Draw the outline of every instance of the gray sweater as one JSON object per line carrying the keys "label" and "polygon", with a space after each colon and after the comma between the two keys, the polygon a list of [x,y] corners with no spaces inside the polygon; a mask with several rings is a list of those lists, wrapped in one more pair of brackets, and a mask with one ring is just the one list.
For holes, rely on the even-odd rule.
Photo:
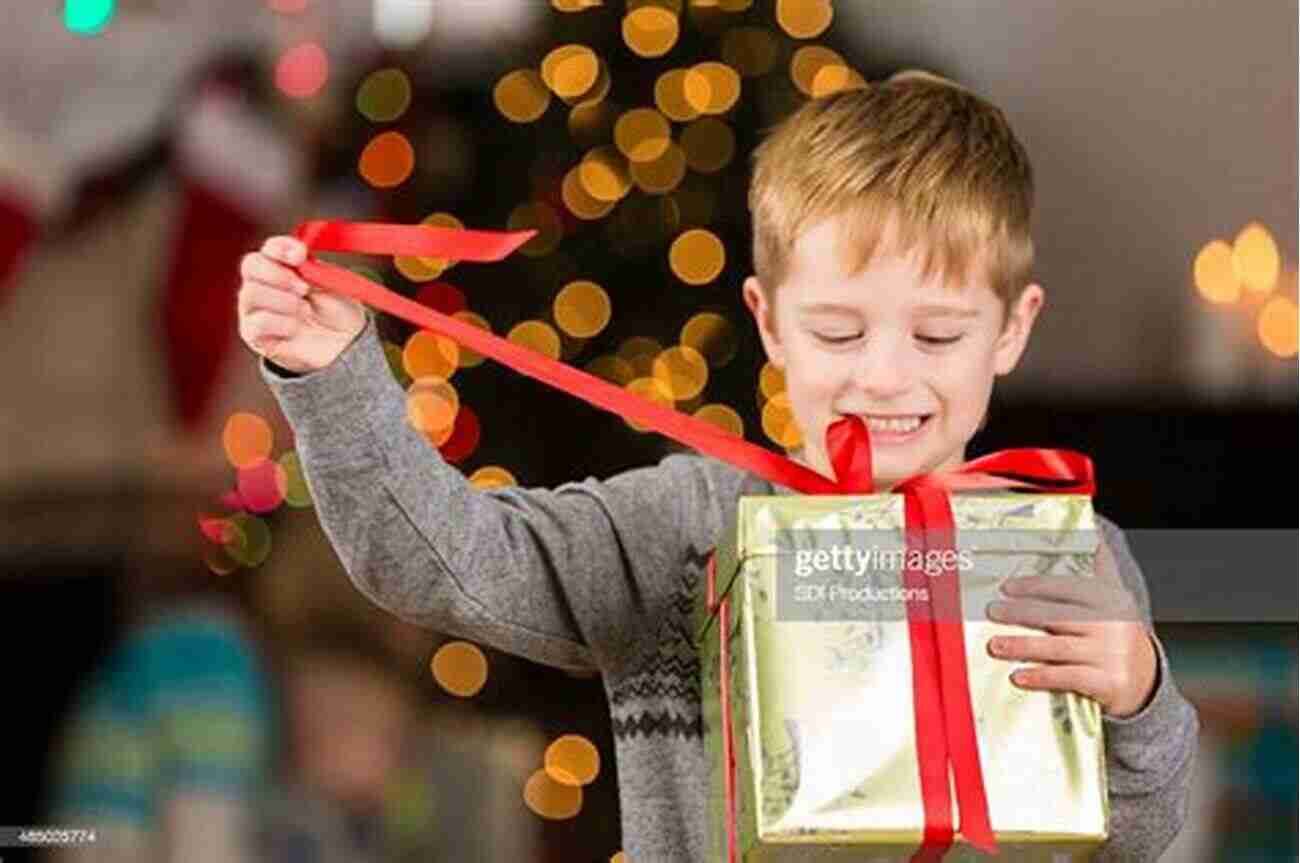
{"label": "gray sweater", "polygon": [[[794,494],[709,457],[683,453],[601,480],[591,477],[549,489],[512,487],[478,490],[406,421],[405,394],[386,362],[372,312],[363,332],[329,367],[296,377],[263,360],[259,368],[295,433],[297,449],[322,527],[354,585],[365,597],[403,620],[490,646],[549,666],[600,671],[611,712],[619,779],[624,851],[637,863],[694,863],[705,860],[707,775],[697,654],[692,646],[689,618],[708,552],[735,517],[740,494]],[[1155,861],[1176,836],[1186,816],[1199,725],[1196,713],[1172,680],[1164,648],[1152,634],[1159,660],[1158,685],[1149,703],[1128,719],[1104,718],[1112,833],[1095,860]],[[1101,518],[1103,532],[1150,628],[1149,596],[1143,577],[1119,528]]]}

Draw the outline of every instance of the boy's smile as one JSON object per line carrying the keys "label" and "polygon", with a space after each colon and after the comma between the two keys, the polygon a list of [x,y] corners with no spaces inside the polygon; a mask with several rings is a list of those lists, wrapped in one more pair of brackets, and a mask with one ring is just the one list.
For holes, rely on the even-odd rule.
{"label": "boy's smile", "polygon": [[919,249],[899,255],[888,230],[873,261],[861,272],[850,278],[841,263],[837,217],[813,225],[799,236],[792,251],[784,283],[775,289],[771,304],[755,277],[745,280],[745,301],[755,316],[769,359],[784,371],[791,406],[805,442],[794,457],[829,477],[834,475],[824,448],[826,427],[843,416],[860,415],[871,432],[875,487],[882,491],[913,474],[956,467],[965,460],[965,447],[985,416],[995,377],[1016,367],[1044,295],[1038,284],[1028,284],[1009,308],[1005,327],[1003,304],[982,276],[983,267],[973,266],[964,285],[946,285],[938,268],[923,279]]}

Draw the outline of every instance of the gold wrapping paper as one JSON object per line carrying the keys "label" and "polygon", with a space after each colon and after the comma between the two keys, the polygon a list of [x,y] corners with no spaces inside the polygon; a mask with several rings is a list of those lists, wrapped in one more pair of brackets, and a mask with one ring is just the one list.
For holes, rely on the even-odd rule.
{"label": "gold wrapping paper", "polygon": [[[809,602],[808,569],[817,543],[855,547],[860,562],[870,541],[877,563],[905,550],[903,497],[887,494],[862,496],[762,496],[741,498],[736,529],[717,547],[716,590],[730,598],[731,696],[738,804],[737,825],[742,861],[907,860],[920,846],[924,825],[915,735],[910,646],[900,571],[884,564],[854,585],[876,587],[870,601]],[[1042,634],[1041,630],[989,621],[984,611],[1008,576],[1043,573],[1091,577],[1098,540],[1090,498],[1081,495],[953,494],[956,547],[966,563],[960,576],[966,655],[981,767],[1000,859],[1054,863],[1088,859],[1107,835],[1108,812],[1101,708],[1094,700],[1071,693],[1021,690],[1008,680],[1017,664],[989,656],[986,643],[995,634]],[[719,628],[700,591],[695,620],[701,650],[704,720],[712,774],[709,817],[711,860],[726,860],[719,676]],[[959,831],[944,860],[989,860],[988,856],[964,843]],[[805,584],[802,611],[793,589]],[[954,791],[952,824],[961,825]],[[863,596],[849,587],[839,597]],[[823,619],[791,620],[800,614]]]}

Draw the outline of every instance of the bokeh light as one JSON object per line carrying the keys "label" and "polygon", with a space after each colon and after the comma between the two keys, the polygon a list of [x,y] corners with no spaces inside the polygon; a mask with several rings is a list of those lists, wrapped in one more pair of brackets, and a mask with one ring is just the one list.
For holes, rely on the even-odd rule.
{"label": "bokeh light", "polygon": [[568,44],[556,48],[547,54],[541,65],[541,77],[548,88],[562,98],[575,98],[580,96],[591,88],[596,81],[599,71],[599,62],[593,51],[586,46],[577,44]]}
{"label": "bokeh light", "polygon": [[1274,296],[1267,301],[1260,310],[1257,326],[1258,337],[1262,345],[1273,354],[1281,358],[1288,358],[1297,356],[1297,340],[1300,336],[1300,319],[1295,301],[1285,296]]}
{"label": "bokeh light", "polygon": [[612,210],[617,200],[599,200],[587,192],[580,175],[582,167],[581,163],[567,172],[561,185],[561,196],[567,208],[574,216],[589,221],[603,218]]}
{"label": "bokeh light", "polygon": [[668,148],[671,141],[671,129],[668,120],[656,110],[647,108],[638,108],[626,112],[619,118],[614,127],[614,142],[618,149],[632,162],[651,162],[660,158]]}
{"label": "bokeh light", "polygon": [[831,0],[776,0],[776,19],[779,26],[790,36],[797,39],[806,39],[813,38],[823,33],[831,24],[833,16]]}
{"label": "bokeh light", "polygon": [[[633,162],[628,165],[633,182],[644,192],[651,195],[662,195],[671,192],[681,184],[686,175],[688,159],[685,150],[675,142],[670,141],[660,157],[651,162]],[[678,212],[678,222],[680,222],[680,212]]]}
{"label": "bokeh light", "polygon": [[553,312],[556,323],[562,331],[576,338],[589,338],[601,332],[609,322],[613,310],[609,296],[600,285],[588,280],[576,280],[566,285],[557,295],[553,304]]}
{"label": "bokeh light", "polygon": [[544,321],[538,320],[526,320],[515,325],[507,334],[508,340],[518,345],[540,353],[552,359],[560,359],[560,337],[552,327]]}
{"label": "bokeh light", "polygon": [[227,459],[233,467],[239,468],[247,466],[270,457],[273,444],[273,435],[270,425],[260,416],[247,412],[237,412],[229,416],[223,428],[222,441]]}
{"label": "bokeh light", "polygon": [[626,160],[617,150],[611,147],[597,147],[587,152],[578,167],[578,178],[582,187],[589,196],[600,202],[613,203],[626,196],[631,187],[631,179]]}
{"label": "bokeh light", "polygon": [[287,49],[282,55],[277,63],[275,71],[275,82],[278,89],[291,98],[305,99],[316,95],[324,86],[328,78],[329,68],[328,58],[323,48],[315,42],[305,42]]}
{"label": "bokeh light", "polygon": [[285,473],[286,483],[284,498],[284,502],[288,505],[295,508],[309,508],[313,506],[310,490],[305,477],[298,454],[291,450],[282,454],[278,460]]}
{"label": "bokeh light", "polygon": [[600,759],[598,750],[588,739],[580,735],[568,734],[558,738],[547,747],[543,757],[544,769],[551,779],[562,784],[581,786],[589,784],[598,776],[600,768]]}
{"label": "bokeh light", "polygon": [[743,421],[735,410],[726,405],[714,403],[704,405],[693,413],[694,417],[716,426],[726,432],[740,437],[744,437]]}
{"label": "bokeh light", "polygon": [[563,224],[558,213],[548,204],[538,201],[531,201],[516,206],[511,212],[507,220],[507,228],[512,231],[533,230],[538,232],[518,250],[523,254],[530,257],[540,257],[550,254],[559,244],[563,237]]}
{"label": "bokeh light", "polygon": [[[477,366],[483,363],[486,359],[483,355],[464,346],[459,346],[459,367],[464,368]],[[469,310],[454,313],[454,318],[470,324],[490,333],[491,327],[488,321],[481,316]]]}
{"label": "bokeh light", "polygon": [[430,662],[431,672],[436,682],[447,692],[458,697],[470,697],[478,693],[486,683],[488,672],[487,660],[481,649],[475,645],[464,641],[451,641],[442,645],[435,653]]}
{"label": "bokeh light", "polygon": [[1233,303],[1240,296],[1241,290],[1233,262],[1233,251],[1231,246],[1223,240],[1213,240],[1205,245],[1196,256],[1193,266],[1194,281],[1197,289],[1204,298],[1214,303]]}
{"label": "bokeh light", "polygon": [[[661,74],[656,80],[654,92],[656,107],[665,115],[675,122],[688,122],[697,118],[701,114],[687,97],[686,92],[688,69],[672,69]],[[693,98],[700,103],[707,105],[709,98],[708,81],[703,75],[698,75],[691,80],[696,90]]]}
{"label": "bokeh light", "polygon": [[523,794],[525,803],[529,809],[541,817],[551,820],[561,820],[574,817],[582,810],[583,790],[580,785],[571,785],[560,783],[551,778],[544,768],[539,768],[526,781]]}
{"label": "bokeh light", "polygon": [[460,404],[450,435],[439,448],[442,457],[449,463],[457,464],[463,461],[473,453],[479,444],[481,435],[481,425],[477,415],[468,405]]}
{"label": "bokeh light", "polygon": [[631,366],[634,372],[634,377],[646,377],[652,375],[653,361],[663,350],[664,346],[655,339],[644,336],[633,336],[624,340],[620,345],[617,351],[617,355]]}
{"label": "bokeh light", "polygon": [[476,488],[481,490],[514,486],[518,484],[516,479],[511,472],[500,466],[490,465],[479,468],[468,477],[468,481]]}
{"label": "bokeh light", "polygon": [[654,58],[661,57],[670,51],[678,39],[680,30],[678,16],[670,10],[654,4],[645,4],[628,12],[622,20],[622,33],[625,44],[634,53],[643,58]]}
{"label": "bokeh light", "polygon": [[288,477],[282,465],[277,461],[263,459],[238,469],[237,474],[237,487],[239,495],[249,510],[258,514],[271,512],[280,506],[284,501],[288,486]]}
{"label": "bokeh light", "polygon": [[607,354],[596,357],[585,366],[584,370],[611,383],[621,387],[625,386],[637,376],[631,364],[626,360],[616,355]]}
{"label": "bokeh light", "polygon": [[761,417],[763,431],[774,443],[788,450],[798,447],[803,440],[793,413],[787,392],[782,391],[772,396],[763,407]]}
{"label": "bokeh light", "polygon": [[450,316],[467,309],[467,301],[462,291],[450,282],[440,280],[422,285],[417,291],[414,298],[417,302],[444,315]]}
{"label": "bokeh light", "polygon": [[[673,395],[667,384],[655,377],[649,376],[644,376],[633,379],[625,386],[626,390],[638,396],[648,399],[665,407],[673,407],[674,403]],[[640,432],[650,431],[648,427],[629,419],[625,419],[625,423],[634,430]]]}
{"label": "bokeh light", "polygon": [[831,63],[820,67],[814,75],[811,87],[811,94],[813,98],[821,98],[844,90],[865,89],[867,84],[864,78],[857,72],[844,65],[836,63]]}
{"label": "bokeh light", "polygon": [[1233,244],[1232,263],[1236,278],[1247,290],[1259,294],[1268,293],[1276,286],[1281,269],[1281,259],[1275,240],[1267,228],[1260,223],[1250,223],[1239,232]]}
{"label": "bokeh light", "polygon": [[769,360],[764,363],[759,376],[759,391],[761,399],[765,401],[786,390],[784,372]]}
{"label": "bokeh light", "polygon": [[661,352],[653,361],[652,371],[654,378],[664,385],[674,401],[684,401],[694,398],[701,393],[707,383],[709,374],[707,361],[700,352],[688,346],[679,345]]}
{"label": "bokeh light", "polygon": [[602,4],[604,0],[551,0],[552,7],[558,11],[566,13],[574,13],[584,11],[590,9],[599,8]]}
{"label": "bokeh light", "polygon": [[229,518],[233,531],[232,537],[223,547],[230,557],[243,566],[253,568],[261,565],[269,557],[272,546],[272,536],[268,525],[262,518],[245,513],[236,513]]}
{"label": "bokeh light", "polygon": [[583,148],[589,148],[608,141],[612,138],[612,132],[618,109],[609,102],[600,101],[576,104],[570,111],[567,123],[568,130],[576,145]]}
{"label": "bokeh light", "polygon": [[736,146],[735,135],[727,124],[713,117],[704,117],[690,124],[682,131],[681,144],[690,168],[700,173],[716,173],[728,165],[734,156]]}
{"label": "bokeh light", "polygon": [[378,123],[391,122],[400,118],[410,105],[412,94],[411,84],[408,76],[403,70],[396,68],[385,68],[371,73],[362,83],[358,89],[356,103],[358,111],[370,121]]}
{"label": "bokeh light", "polygon": [[702,312],[693,316],[682,328],[679,339],[681,343],[694,349],[705,357],[711,368],[719,368],[729,363],[736,353],[739,343],[735,327],[722,315],[712,312]]}
{"label": "bokeh light", "polygon": [[450,437],[460,405],[459,393],[447,380],[435,377],[417,378],[408,389],[406,398],[407,418],[412,427],[426,436],[435,446],[439,446]]}
{"label": "bokeh light", "polygon": [[716,279],[725,266],[725,250],[721,241],[715,234],[705,229],[691,229],[681,234],[672,244],[669,251],[669,261],[671,269],[682,281],[692,285],[704,285]]}
{"label": "bokeh light", "polygon": [[403,349],[403,366],[407,374],[413,379],[428,377],[440,378],[445,380],[451,378],[458,366],[459,346],[454,340],[430,330],[419,330],[411,335]]}
{"label": "bokeh light", "polygon": [[688,71],[684,83],[685,97],[692,108],[703,114],[722,114],[731,109],[739,99],[741,92],[741,80],[737,71],[723,62],[707,61],[695,65]]}
{"label": "bokeh light", "polygon": [[[465,226],[457,217],[452,214],[444,212],[434,212],[421,221],[421,225],[440,228],[463,230]],[[456,264],[456,260],[434,257],[419,257],[418,259],[425,267],[436,271],[440,274]]]}
{"label": "bokeh light", "polygon": [[800,92],[812,98],[814,91],[814,83],[819,72],[826,66],[848,67],[847,64],[837,52],[820,45],[808,45],[800,48],[793,54],[789,67],[791,79]]}
{"label": "bokeh light", "polygon": [[536,120],[544,114],[551,101],[551,93],[546,84],[538,73],[531,69],[520,69],[508,73],[499,80],[493,91],[493,100],[499,112],[509,120],[516,123],[528,123]]}
{"label": "bokeh light", "polygon": [[360,157],[358,166],[359,172],[366,181],[377,188],[390,188],[402,184],[411,174],[414,167],[414,150],[408,138],[400,132],[390,131],[378,134],[367,144]]}
{"label": "bokeh light", "polygon": [[775,36],[768,30],[758,27],[738,27],[730,30],[724,35],[721,45],[721,55],[723,62],[739,71],[741,75],[748,77],[757,77],[769,73],[775,65],[779,53],[779,49]]}
{"label": "bokeh light", "polygon": [[565,97],[564,101],[568,104],[574,106],[592,107],[603,102],[607,96],[612,85],[612,79],[607,65],[601,57],[597,56],[598,69],[596,79],[587,90],[575,97]]}

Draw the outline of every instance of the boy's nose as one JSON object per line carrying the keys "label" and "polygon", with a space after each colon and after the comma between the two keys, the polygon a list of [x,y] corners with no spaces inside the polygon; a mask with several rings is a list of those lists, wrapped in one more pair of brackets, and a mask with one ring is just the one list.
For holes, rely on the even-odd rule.
{"label": "boy's nose", "polygon": [[908,359],[903,351],[895,343],[885,339],[877,339],[874,344],[866,344],[853,358],[852,381],[855,386],[873,399],[881,401],[907,392],[911,385],[912,373]]}

